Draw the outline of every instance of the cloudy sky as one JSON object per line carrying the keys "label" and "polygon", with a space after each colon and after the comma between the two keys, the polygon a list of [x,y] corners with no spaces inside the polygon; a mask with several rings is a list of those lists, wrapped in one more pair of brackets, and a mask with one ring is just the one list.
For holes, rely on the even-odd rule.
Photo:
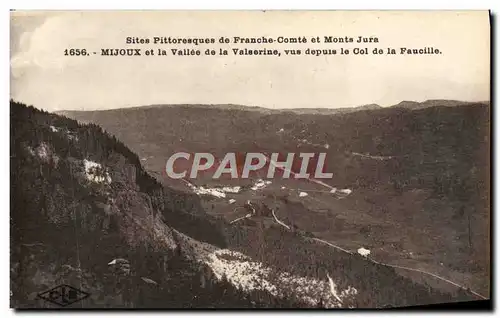
{"label": "cloudy sky", "polygon": [[[205,104],[239,104],[278,108],[315,107],[349,107],[372,103],[388,106],[404,100],[451,99],[474,101],[489,99],[489,21],[487,12],[320,12],[143,12],[17,12],[11,14],[11,98],[48,110],[77,109],[85,110],[114,108],[156,104],[200,103]],[[411,48],[432,47],[439,48],[444,54],[436,55],[405,56],[401,55],[295,56],[225,56],[175,57],[171,56],[135,57],[108,57],[99,55],[101,48],[173,48],[167,45],[126,45],[126,36],[149,38],[156,36],[177,37],[280,37],[306,36],[359,37],[378,37],[380,43],[317,44],[313,43],[288,45],[303,51],[307,48],[332,49],[362,47],[383,49],[405,47]],[[85,48],[98,54],[85,57],[64,57],[65,48]],[[203,51],[208,47],[218,49],[219,44],[198,46]],[[286,45],[276,44],[268,47],[284,49]],[[223,48],[244,47],[230,44]],[[260,48],[256,44],[248,48]]]}

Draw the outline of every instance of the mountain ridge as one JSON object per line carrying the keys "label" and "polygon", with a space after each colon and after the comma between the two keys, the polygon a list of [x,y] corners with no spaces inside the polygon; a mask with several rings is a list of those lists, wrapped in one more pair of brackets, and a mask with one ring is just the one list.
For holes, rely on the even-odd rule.
{"label": "mountain ridge", "polygon": [[[96,110],[88,110],[95,112],[101,112],[122,110],[129,109],[150,109],[166,107],[192,107],[212,109],[223,109],[259,112],[271,114],[273,113],[288,112],[306,114],[340,114],[368,110],[376,110],[394,107],[404,108],[413,110],[439,106],[448,107],[463,106],[467,105],[482,104],[489,105],[489,101],[478,101],[474,102],[442,99],[430,99],[422,102],[412,101],[402,101],[396,104],[388,106],[381,106],[378,104],[367,104],[359,106],[350,107],[304,108],[269,108],[258,106],[249,106],[238,104],[157,104],[119,108]],[[64,114],[76,112],[84,112],[87,110],[58,110],[53,113],[65,115]]]}

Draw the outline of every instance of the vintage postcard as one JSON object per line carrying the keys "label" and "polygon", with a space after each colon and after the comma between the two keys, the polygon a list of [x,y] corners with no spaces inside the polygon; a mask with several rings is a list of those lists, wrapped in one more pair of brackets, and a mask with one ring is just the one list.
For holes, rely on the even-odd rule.
{"label": "vintage postcard", "polygon": [[10,21],[10,151],[11,307],[18,309],[35,308],[186,308],[394,308],[446,304],[450,308],[465,305],[489,306],[491,285],[490,210],[490,12],[484,11],[11,11]]}

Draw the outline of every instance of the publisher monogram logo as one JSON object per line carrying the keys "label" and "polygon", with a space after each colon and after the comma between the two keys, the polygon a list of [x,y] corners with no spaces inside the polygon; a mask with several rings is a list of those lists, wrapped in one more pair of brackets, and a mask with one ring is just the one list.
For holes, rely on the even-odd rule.
{"label": "publisher monogram logo", "polygon": [[70,286],[68,285],[60,285],[47,291],[38,294],[38,297],[44,300],[62,307],[64,307],[87,298],[91,294],[86,292]]}

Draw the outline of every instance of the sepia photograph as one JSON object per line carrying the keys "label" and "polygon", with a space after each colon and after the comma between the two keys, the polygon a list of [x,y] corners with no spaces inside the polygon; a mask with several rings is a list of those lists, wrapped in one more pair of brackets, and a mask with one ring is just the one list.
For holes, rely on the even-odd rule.
{"label": "sepia photograph", "polygon": [[372,309],[489,308],[491,304],[491,177],[490,34],[492,16],[487,11],[46,11],[11,10],[10,23],[10,307],[16,309],[333,309]]}

